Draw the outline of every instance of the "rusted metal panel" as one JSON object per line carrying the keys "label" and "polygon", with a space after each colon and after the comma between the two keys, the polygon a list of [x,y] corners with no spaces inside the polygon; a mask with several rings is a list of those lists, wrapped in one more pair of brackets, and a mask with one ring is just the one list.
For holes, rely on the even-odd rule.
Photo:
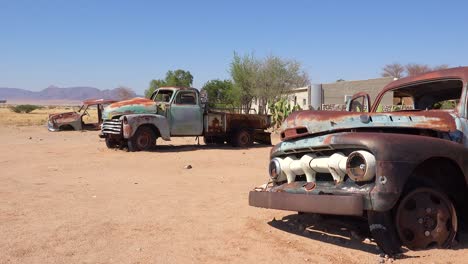
{"label": "rusted metal panel", "polygon": [[274,209],[295,211],[326,214],[345,215],[350,215],[361,216],[363,213],[363,200],[361,196],[355,195],[356,196],[349,195],[345,196],[331,195],[311,195],[295,194],[283,192],[251,191],[249,194],[249,205],[259,207]]}
{"label": "rusted metal panel", "polygon": [[134,114],[157,113],[157,104],[153,101],[149,99],[145,98],[132,98],[134,99],[126,100],[122,101],[111,104],[104,109],[103,114],[103,119],[111,119],[118,116],[129,114]]}
{"label": "rusted metal panel", "polygon": [[143,125],[149,125],[158,131],[161,138],[165,140],[170,140],[170,134],[169,125],[166,118],[160,115],[142,114],[135,114],[131,115],[125,115],[126,123],[124,122],[122,126],[123,128],[123,137],[128,138],[132,137],[139,127]]}
{"label": "rusted metal panel", "polygon": [[246,114],[242,114],[226,113],[226,119],[227,131],[232,131],[238,129],[244,128],[253,129],[267,129],[271,124],[269,115]]}
{"label": "rusted metal panel", "polygon": [[116,102],[116,100],[106,99],[86,99],[88,100],[84,100],[82,104],[85,105],[89,105],[89,106],[101,104],[111,104]]}
{"label": "rusted metal panel", "polygon": [[209,113],[206,115],[205,128],[205,132],[209,134],[212,133],[216,134],[217,133],[225,133],[226,131],[226,125],[225,114],[217,113]]}
{"label": "rusted metal panel", "polygon": [[[452,132],[458,129],[454,119],[458,113],[454,111],[433,110],[413,112],[369,113],[343,112],[339,111],[316,111],[310,110],[308,111],[300,111],[292,113],[281,126],[281,139],[288,140],[309,134],[311,135],[319,133],[338,131],[345,129],[370,128],[417,128],[447,132]],[[305,132],[304,128],[308,129]]]}

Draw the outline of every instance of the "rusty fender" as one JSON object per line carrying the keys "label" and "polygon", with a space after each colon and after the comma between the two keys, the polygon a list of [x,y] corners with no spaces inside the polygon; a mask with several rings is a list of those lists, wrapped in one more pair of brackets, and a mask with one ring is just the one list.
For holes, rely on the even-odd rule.
{"label": "rusty fender", "polygon": [[159,130],[161,138],[165,140],[170,140],[170,136],[169,125],[167,120],[165,116],[160,115],[150,114],[131,114],[119,117],[123,124],[123,137],[127,139],[132,137],[140,126],[145,125],[153,126],[155,128]]}
{"label": "rusty fender", "polygon": [[391,209],[397,201],[402,191],[407,180],[412,174],[419,164],[433,157],[444,158],[451,160],[457,165],[467,178],[468,174],[468,151],[462,144],[446,140],[430,137],[415,135],[384,133],[370,133],[360,132],[358,133],[342,133],[331,135],[325,140],[329,145],[335,148],[345,148],[350,146],[367,149],[375,155],[377,163],[376,169],[375,186],[370,193],[370,198],[373,210],[380,211],[386,211]]}

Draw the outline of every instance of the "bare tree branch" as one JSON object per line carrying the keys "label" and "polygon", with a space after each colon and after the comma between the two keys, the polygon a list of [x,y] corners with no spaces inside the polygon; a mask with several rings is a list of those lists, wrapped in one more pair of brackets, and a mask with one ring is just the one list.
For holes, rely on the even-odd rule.
{"label": "bare tree branch", "polygon": [[391,63],[393,64],[388,64],[383,67],[382,72],[382,77],[387,77],[400,78],[404,77],[405,67],[399,63]]}

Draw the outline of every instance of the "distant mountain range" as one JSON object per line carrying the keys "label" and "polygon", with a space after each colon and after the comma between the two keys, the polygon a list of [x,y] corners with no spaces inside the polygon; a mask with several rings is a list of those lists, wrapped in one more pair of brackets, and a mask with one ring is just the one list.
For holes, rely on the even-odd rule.
{"label": "distant mountain range", "polygon": [[136,97],[137,95],[131,90],[126,91],[122,88],[119,88],[103,90],[91,87],[75,87],[61,88],[53,86],[49,86],[49,87],[40,91],[32,91],[16,88],[0,88],[0,100],[60,100],[81,101],[87,99],[111,99],[120,100],[124,97]]}

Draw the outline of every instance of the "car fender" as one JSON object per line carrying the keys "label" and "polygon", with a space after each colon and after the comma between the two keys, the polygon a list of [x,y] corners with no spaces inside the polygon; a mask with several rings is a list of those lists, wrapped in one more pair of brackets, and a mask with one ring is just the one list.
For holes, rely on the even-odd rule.
{"label": "car fender", "polygon": [[123,126],[123,137],[127,139],[132,137],[140,126],[144,125],[148,125],[152,126],[158,130],[162,139],[166,140],[170,140],[170,131],[168,121],[166,117],[161,115],[151,114],[132,114],[130,115],[125,115],[119,118],[122,122]]}

